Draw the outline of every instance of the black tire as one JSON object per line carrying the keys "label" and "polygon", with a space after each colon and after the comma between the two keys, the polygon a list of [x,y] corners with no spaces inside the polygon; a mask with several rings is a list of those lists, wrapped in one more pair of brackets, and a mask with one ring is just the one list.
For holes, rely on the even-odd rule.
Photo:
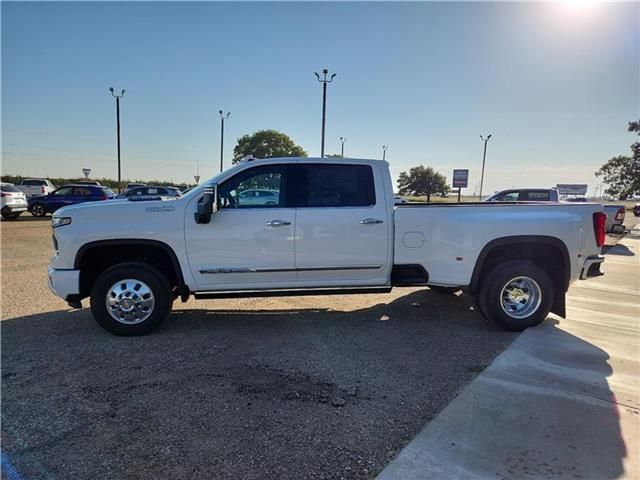
{"label": "black tire", "polygon": [[6,220],[13,220],[17,218],[21,215],[22,212],[1,212],[2,217]]}
{"label": "black tire", "polygon": [[[115,265],[103,272],[95,281],[91,290],[91,309],[95,319],[106,330],[116,335],[127,336],[134,336],[147,334],[160,325],[166,318],[171,310],[173,301],[170,284],[165,276],[158,270],[152,266],[141,262],[126,262]],[[149,289],[152,294],[153,304],[151,311],[147,318],[136,323],[125,323],[125,320],[118,320],[112,316],[107,305],[107,297],[113,286],[122,281],[122,285],[128,285],[123,281],[129,279],[142,284]],[[143,317],[148,312],[142,312]],[[132,291],[128,293],[136,294]]]}
{"label": "black tire", "polygon": [[[485,318],[494,321],[504,329],[510,331],[522,331],[530,327],[540,324],[548,316],[554,300],[554,283],[546,272],[536,264],[529,261],[515,260],[501,263],[494,267],[483,277],[477,297],[477,301],[480,311]],[[514,297],[510,297],[505,290],[506,303],[503,308],[503,290],[509,285],[518,285],[514,290]],[[517,278],[526,279],[513,282]],[[523,308],[521,312],[517,312],[517,308]],[[540,300],[535,301],[537,294]],[[523,299],[528,295],[528,300]],[[516,301],[519,297],[523,300]]]}
{"label": "black tire", "polygon": [[30,211],[34,217],[44,217],[47,213],[45,208],[43,204],[39,203],[35,203],[31,208]]}
{"label": "black tire", "polygon": [[461,290],[461,288],[459,287],[437,286],[439,285],[429,285],[429,289],[440,294],[447,295],[451,295]]}

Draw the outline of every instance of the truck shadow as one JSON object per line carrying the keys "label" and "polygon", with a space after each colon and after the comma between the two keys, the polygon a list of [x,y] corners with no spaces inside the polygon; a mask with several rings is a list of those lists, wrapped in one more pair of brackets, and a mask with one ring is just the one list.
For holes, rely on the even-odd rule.
{"label": "truck shadow", "polygon": [[[516,338],[516,334],[505,332],[472,311],[470,298],[442,296],[422,289],[396,299],[347,312],[318,307],[270,309],[268,304],[246,300],[246,309],[220,301],[221,310],[177,309],[159,330],[145,337],[116,337],[100,329],[87,310],[50,312],[2,321],[2,449],[23,478],[67,477],[90,478],[308,478],[312,476],[356,478],[372,478],[471,380]],[[574,337],[564,343],[578,342],[600,362],[601,384],[606,386],[607,366],[605,353]],[[608,417],[597,422],[604,427],[599,438],[612,440],[617,423],[613,405]],[[624,452],[608,450],[603,462],[620,468]]]}

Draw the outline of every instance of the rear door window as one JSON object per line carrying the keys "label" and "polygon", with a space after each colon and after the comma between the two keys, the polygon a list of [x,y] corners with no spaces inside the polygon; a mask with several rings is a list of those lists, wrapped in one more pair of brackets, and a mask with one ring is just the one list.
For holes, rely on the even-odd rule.
{"label": "rear door window", "polygon": [[297,166],[298,191],[297,200],[297,207],[363,207],[375,205],[375,193],[372,168],[367,165],[357,165],[312,164]]}

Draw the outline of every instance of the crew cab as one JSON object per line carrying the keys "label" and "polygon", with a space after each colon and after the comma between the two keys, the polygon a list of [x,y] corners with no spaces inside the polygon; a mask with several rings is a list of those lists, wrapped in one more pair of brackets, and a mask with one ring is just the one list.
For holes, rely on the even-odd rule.
{"label": "crew cab", "polygon": [[[81,308],[84,298],[90,298],[92,313],[101,326],[118,335],[146,334],[165,320],[176,299],[293,295],[384,293],[401,286],[432,286],[435,290],[449,292],[461,287],[475,298],[481,313],[508,330],[519,331],[542,322],[550,312],[565,315],[565,294],[571,282],[600,274],[601,248],[605,239],[603,206],[594,204],[507,203],[417,204],[394,205],[393,186],[387,162],[376,160],[309,158],[274,158],[241,162],[175,200],[151,201],[116,200],[61,208],[52,219],[55,252],[48,270],[49,288],[72,307]],[[274,192],[274,204],[254,202],[242,192],[259,189]]]}

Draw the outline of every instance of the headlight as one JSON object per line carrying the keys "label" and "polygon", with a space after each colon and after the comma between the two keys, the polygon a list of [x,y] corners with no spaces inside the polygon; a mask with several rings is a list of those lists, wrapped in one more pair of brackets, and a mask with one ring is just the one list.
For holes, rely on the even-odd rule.
{"label": "headlight", "polygon": [[72,223],[72,221],[71,217],[59,217],[53,216],[52,219],[52,227],[55,228],[62,226],[68,225]]}

